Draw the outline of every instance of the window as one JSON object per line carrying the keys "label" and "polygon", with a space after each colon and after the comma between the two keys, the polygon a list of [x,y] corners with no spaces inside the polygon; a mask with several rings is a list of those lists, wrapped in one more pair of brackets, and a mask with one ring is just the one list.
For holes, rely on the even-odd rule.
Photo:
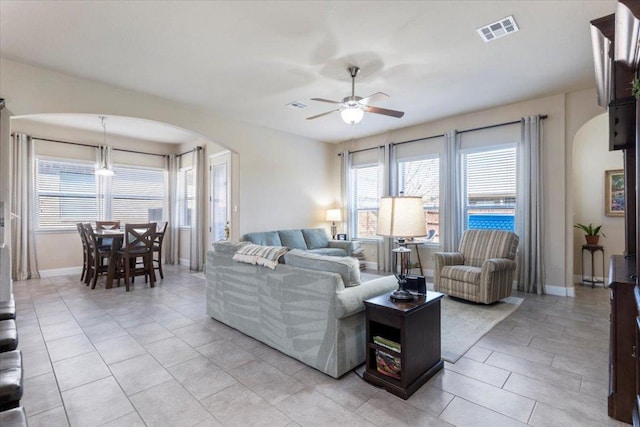
{"label": "window", "polygon": [[352,201],[355,230],[355,237],[358,239],[376,239],[377,217],[377,212],[379,204],[378,173],[378,165],[374,166],[367,166],[355,167],[352,169],[353,197]]}
{"label": "window", "polygon": [[114,166],[114,176],[97,179],[94,172],[95,163],[75,160],[59,160],[37,157],[36,162],[36,176],[35,180],[37,211],[36,226],[38,230],[75,229],[75,223],[114,218],[124,223],[141,223],[162,221],[164,217],[164,205],[166,198],[165,171],[161,169]]}
{"label": "window", "polygon": [[36,158],[36,189],[37,229],[59,229],[75,227],[76,222],[94,221],[98,218],[97,189],[93,163],[76,161],[63,161],[50,159]]}
{"label": "window", "polygon": [[439,158],[437,154],[426,158],[406,160],[398,161],[397,169],[398,175],[398,187],[399,193],[408,196],[418,196],[422,197],[425,214],[425,219],[428,239],[432,242],[439,242],[440,229],[439,226],[439,175]]}
{"label": "window", "polygon": [[516,146],[505,148],[466,152],[462,152],[463,174],[462,182],[463,186],[464,229],[501,229],[514,231],[515,227],[516,173]]}
{"label": "window", "polygon": [[193,168],[189,167],[190,168],[184,168],[180,170],[179,178],[180,210],[180,227],[191,227],[191,213],[194,207],[194,191]]}
{"label": "window", "polygon": [[157,222],[164,220],[163,209],[165,198],[165,173],[163,169],[137,168],[118,166],[114,166],[114,174],[112,178],[112,212],[110,217],[117,219],[124,223],[138,223]]}

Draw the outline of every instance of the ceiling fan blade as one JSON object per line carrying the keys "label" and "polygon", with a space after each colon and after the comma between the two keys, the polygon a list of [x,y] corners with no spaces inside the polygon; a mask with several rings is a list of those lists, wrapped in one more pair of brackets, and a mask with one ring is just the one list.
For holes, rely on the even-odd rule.
{"label": "ceiling fan blade", "polygon": [[404,115],[404,112],[393,110],[376,107],[370,106],[363,106],[363,110],[367,112],[385,115],[400,118]]}
{"label": "ceiling fan blade", "polygon": [[318,98],[311,98],[311,100],[316,101],[328,103],[337,104],[341,104],[341,102],[340,101],[326,100],[328,99]]}
{"label": "ceiling fan blade", "polygon": [[359,101],[362,104],[368,105],[370,103],[374,103],[382,100],[389,97],[388,95],[382,92],[378,92],[364,98]]}
{"label": "ceiling fan blade", "polygon": [[307,118],[307,120],[312,120],[326,115],[330,114],[334,112],[338,112],[342,110],[340,109],[335,109],[337,110],[333,110],[323,113],[313,116]]}

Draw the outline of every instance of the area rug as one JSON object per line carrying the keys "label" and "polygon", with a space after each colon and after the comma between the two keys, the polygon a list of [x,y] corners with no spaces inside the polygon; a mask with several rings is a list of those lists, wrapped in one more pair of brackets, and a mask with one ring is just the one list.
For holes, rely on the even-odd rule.
{"label": "area rug", "polygon": [[[454,363],[488,332],[495,326],[515,311],[524,299],[512,296],[490,305],[478,304],[447,296],[444,296],[441,301],[441,353],[444,360]],[[381,277],[380,275],[362,272],[360,279],[364,282]],[[433,291],[433,283],[427,283],[427,288]]]}
{"label": "area rug", "polygon": [[445,296],[441,299],[441,348],[442,358],[449,362],[454,363],[478,341],[496,325],[513,313],[522,303],[524,299],[512,296],[490,305],[477,304]]}

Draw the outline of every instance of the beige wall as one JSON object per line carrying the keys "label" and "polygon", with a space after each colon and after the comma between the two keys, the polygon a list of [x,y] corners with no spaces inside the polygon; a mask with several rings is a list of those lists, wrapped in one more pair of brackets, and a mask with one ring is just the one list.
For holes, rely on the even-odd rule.
{"label": "beige wall", "polygon": [[[331,145],[224,117],[212,112],[159,98],[0,58],[0,93],[7,103],[3,115],[26,115],[44,113],[81,113],[115,115],[141,118],[165,123],[194,132],[204,139],[237,153],[238,175],[235,198],[238,206],[237,234],[248,232],[282,228],[308,227],[326,225],[323,217],[324,209],[338,197]],[[8,156],[0,158],[0,181],[7,182],[10,178]],[[9,129],[3,126],[0,142],[4,148],[9,145]],[[0,201],[9,201],[7,188],[1,188]]]}
{"label": "beige wall", "polygon": [[[560,94],[452,117],[397,130],[354,141],[347,141],[334,148],[334,155],[346,149],[353,150],[392,142],[396,142],[426,137],[445,133],[453,129],[462,130],[517,120],[523,116],[544,114],[548,116],[543,125],[544,129],[543,165],[545,199],[544,203],[545,255],[546,285],[559,288],[572,287],[573,269],[573,237],[568,212],[573,212],[572,199],[572,189],[567,189],[567,181],[571,181],[572,167],[571,156],[573,137],[578,128],[588,120],[603,111],[597,107],[595,90],[591,89],[567,94]],[[421,254],[423,265],[429,269],[433,268],[433,260],[432,253],[438,248],[423,248]],[[375,260],[375,248],[370,248],[366,257]],[[339,161],[336,157],[334,164],[339,166]],[[606,146],[606,140],[601,142]]]}
{"label": "beige wall", "polygon": [[[586,224],[603,225],[602,232],[606,233],[606,238],[601,238],[599,242],[604,248],[606,258],[605,265],[605,276],[607,276],[608,257],[614,254],[622,254],[624,250],[624,217],[617,217],[605,216],[604,204],[605,192],[605,170],[624,169],[622,151],[608,151],[608,132],[609,126],[608,117],[606,113],[593,118],[581,127],[575,135],[573,142],[573,171],[574,185],[573,224],[579,223]],[[581,267],[582,247],[585,243],[584,232],[573,228],[574,264],[573,271],[576,276],[580,276],[582,272]],[[596,254],[595,274],[602,277],[600,254]],[[586,273],[590,271],[590,260],[586,252],[584,257]]]}

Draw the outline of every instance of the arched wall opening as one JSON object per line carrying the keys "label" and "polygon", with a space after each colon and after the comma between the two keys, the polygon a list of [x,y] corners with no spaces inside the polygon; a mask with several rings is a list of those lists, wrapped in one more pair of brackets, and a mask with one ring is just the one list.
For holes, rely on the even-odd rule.
{"label": "arched wall opening", "polygon": [[[605,272],[601,271],[600,255],[596,253],[596,259],[594,267],[595,275],[606,282],[608,259],[612,254],[622,254],[624,250],[624,217],[605,215],[605,171],[623,169],[623,151],[609,151],[609,122],[608,113],[603,113],[584,123],[575,134],[573,141],[573,201],[572,224],[587,224],[602,225],[602,231],[607,236],[600,238],[599,244],[603,246],[605,259]],[[573,228],[573,267],[574,283],[580,283],[582,275],[582,246],[586,243],[583,231]],[[591,263],[589,254],[585,251],[584,258],[585,273],[590,274]]]}

